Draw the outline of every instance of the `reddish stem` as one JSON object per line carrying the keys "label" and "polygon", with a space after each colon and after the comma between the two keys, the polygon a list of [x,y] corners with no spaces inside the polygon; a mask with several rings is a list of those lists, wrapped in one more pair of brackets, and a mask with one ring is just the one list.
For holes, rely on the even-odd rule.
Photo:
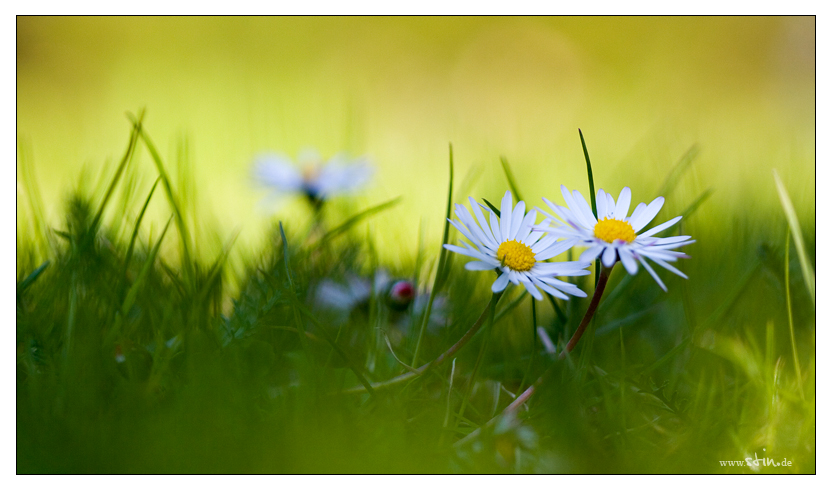
{"label": "reddish stem", "polygon": [[568,353],[572,351],[582,336],[594,314],[597,308],[602,296],[610,274],[611,268],[602,267],[597,285],[589,306],[585,315],[563,352],[559,356],[560,359],[564,359]]}

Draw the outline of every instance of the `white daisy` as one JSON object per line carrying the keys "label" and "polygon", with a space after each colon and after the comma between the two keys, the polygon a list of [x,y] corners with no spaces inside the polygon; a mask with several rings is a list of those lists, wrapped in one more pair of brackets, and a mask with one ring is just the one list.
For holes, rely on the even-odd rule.
{"label": "white daisy", "polygon": [[309,150],[301,153],[298,159],[298,165],[293,164],[287,157],[276,155],[264,155],[255,160],[253,175],[262,184],[273,189],[277,193],[290,194],[294,193],[303,194],[312,201],[318,203],[334,196],[353,193],[366,185],[372,176],[374,169],[366,159],[358,159],[348,162],[343,155],[337,155],[324,163],[317,152]]}
{"label": "white daisy", "polygon": [[644,259],[649,258],[657,264],[686,279],[686,275],[668,263],[680,258],[690,257],[681,252],[670,250],[695,242],[690,236],[659,238],[653,236],[675,224],[683,217],[677,217],[638,234],[660,211],[664,203],[664,197],[658,197],[648,205],[641,203],[637,205],[631,216],[627,217],[632,194],[628,187],[623,188],[617,201],[609,194],[599,188],[596,200],[597,212],[601,219],[597,220],[581,193],[576,190],[570,194],[566,186],[561,186],[562,194],[568,207],[557,206],[546,198],[542,200],[556,213],[556,217],[544,211],[540,211],[563,226],[554,228],[542,224],[535,230],[546,231],[588,247],[580,256],[580,261],[591,261],[600,256],[604,266],[611,267],[619,259],[629,274],[634,275],[638,270],[638,263],[642,264],[663,290],[668,290],[654,270]]}
{"label": "white daisy", "polygon": [[[569,239],[558,242],[558,236],[544,236],[544,232],[531,230],[536,218],[536,210],[525,213],[525,203],[521,200],[512,210],[513,198],[508,190],[502,200],[499,219],[491,210],[469,198],[476,220],[464,205],[455,204],[455,213],[460,222],[449,219],[450,223],[471,243],[462,242],[462,247],[445,243],[446,249],[477,259],[465,265],[467,270],[496,270],[500,275],[492,285],[492,291],[496,293],[504,290],[509,281],[516,285],[522,283],[534,298],[543,300],[539,288],[559,298],[567,299],[566,293],[585,298],[585,293],[574,285],[556,278],[558,276],[578,276],[590,274],[587,268],[590,263],[574,261],[570,262],[549,263],[543,262],[571,248],[577,241]],[[490,213],[490,220],[486,221],[481,208]],[[549,219],[541,224],[548,225]]]}

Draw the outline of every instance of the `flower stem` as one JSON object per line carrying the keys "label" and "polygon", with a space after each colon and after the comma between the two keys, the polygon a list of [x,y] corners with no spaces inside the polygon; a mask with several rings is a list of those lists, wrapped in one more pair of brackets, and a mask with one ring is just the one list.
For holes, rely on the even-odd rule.
{"label": "flower stem", "polygon": [[[410,372],[386,381],[373,384],[370,387],[375,390],[387,388],[412,379],[421,375],[431,368],[441,365],[469,342],[480,329],[488,318],[493,306],[496,306],[503,293],[504,292],[494,293],[489,304],[469,330],[450,348],[432,361],[415,369]],[[367,388],[363,386],[358,386],[343,391],[344,394],[353,394],[366,392]]]}
{"label": "flower stem", "polygon": [[568,353],[572,351],[582,336],[597,309],[612,269],[602,266],[597,285],[589,306],[585,315],[566,347],[561,353],[559,358],[564,359]]}

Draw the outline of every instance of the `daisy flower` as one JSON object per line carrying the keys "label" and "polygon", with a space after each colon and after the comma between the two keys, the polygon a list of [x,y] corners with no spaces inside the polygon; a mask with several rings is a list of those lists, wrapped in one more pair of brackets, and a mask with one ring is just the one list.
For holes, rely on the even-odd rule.
{"label": "daisy flower", "polygon": [[564,225],[554,228],[541,223],[535,230],[546,231],[587,247],[580,257],[580,261],[591,261],[600,256],[604,266],[610,268],[619,259],[629,274],[636,275],[640,262],[663,290],[667,288],[645,258],[686,279],[688,277],[669,263],[688,256],[681,252],[670,250],[695,242],[690,236],[679,236],[663,238],[653,236],[677,223],[682,217],[676,217],[639,234],[638,232],[654,219],[661,209],[665,200],[659,196],[648,205],[641,203],[636,206],[631,216],[627,217],[631,200],[631,190],[624,186],[616,202],[611,194],[598,190],[596,201],[598,215],[601,219],[596,219],[582,194],[576,190],[571,193],[562,184],[561,191],[568,207],[559,206],[544,198],[544,202],[556,213],[556,217],[542,210],[545,215]]}
{"label": "daisy flower", "polygon": [[297,166],[287,158],[279,155],[264,155],[255,160],[253,173],[256,180],[267,187],[272,188],[275,193],[292,194],[304,194],[312,203],[319,204],[333,196],[353,193],[366,185],[372,176],[373,168],[366,159],[357,159],[349,162],[343,155],[337,155],[325,163],[316,152],[310,150],[300,153]]}
{"label": "daisy flower", "polygon": [[[572,284],[554,278],[558,276],[579,276],[588,274],[589,262],[579,261],[552,263],[543,262],[567,250],[575,244],[577,240],[569,239],[558,242],[559,236],[544,236],[544,232],[532,230],[537,215],[535,210],[525,213],[525,204],[522,200],[514,206],[511,192],[507,191],[501,202],[500,217],[484,206],[469,198],[476,220],[465,206],[456,203],[454,212],[459,221],[449,219],[450,223],[471,243],[462,242],[462,246],[444,244],[445,249],[476,259],[465,266],[469,270],[496,270],[499,275],[492,285],[492,292],[497,293],[503,291],[510,282],[516,285],[521,283],[535,299],[543,300],[538,288],[558,298],[567,299],[566,293],[585,298],[585,293]],[[491,214],[486,222],[483,210]],[[548,225],[549,219],[541,224]]]}

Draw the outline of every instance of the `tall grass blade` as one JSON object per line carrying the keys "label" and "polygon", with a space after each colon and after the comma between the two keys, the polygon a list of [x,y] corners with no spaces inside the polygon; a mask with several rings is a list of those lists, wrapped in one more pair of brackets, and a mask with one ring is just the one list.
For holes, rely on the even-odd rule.
{"label": "tall grass blade", "polygon": [[142,123],[144,116],[144,110],[140,111],[137,119],[134,123],[133,131],[131,133],[127,149],[116,171],[104,196],[97,212],[91,224],[91,231],[97,230],[99,224],[104,210],[109,201],[112,196],[116,186],[122,175],[126,167],[132,159],[135,149],[139,133],[142,131]]}
{"label": "tall grass blade", "polygon": [[137,238],[140,226],[150,201],[157,186],[161,178],[157,178],[152,187],[146,199],[140,212],[133,230],[124,263],[124,273],[122,277],[126,276],[126,271],[129,266],[132,255],[134,250],[135,242]]}
{"label": "tall grass blade", "polygon": [[789,327],[791,344],[796,377],[801,400],[805,400],[805,397],[802,382],[802,377],[795,339],[793,318],[790,293],[789,260],[790,238],[790,231],[787,227],[785,245],[785,256],[784,260],[785,266],[785,290]]}
{"label": "tall grass blade", "polygon": [[138,277],[129,290],[122,304],[121,311],[122,317],[127,315],[133,304],[139,291],[143,286],[148,276],[150,270],[157,256],[162,242],[173,218],[172,216],[168,221],[156,243],[145,261],[141,271]]}
{"label": "tall grass blade", "polygon": [[194,277],[193,264],[191,260],[190,245],[190,236],[182,212],[172,186],[170,178],[165,168],[162,160],[155,146],[144,129],[137,120],[133,119],[134,125],[136,126],[141,138],[149,152],[160,175],[169,203],[173,209],[182,244],[184,270],[189,284],[191,284]]}
{"label": "tall grass blade", "polygon": [[18,298],[30,286],[34,283],[50,264],[50,260],[47,260],[31,273],[27,277],[21,281],[17,283],[17,288],[16,288]]}
{"label": "tall grass blade", "polygon": [[44,213],[44,206],[39,187],[33,174],[34,170],[34,166],[29,147],[21,137],[18,144],[19,160],[19,177],[22,182],[23,188],[27,198],[32,221],[34,237],[34,243],[41,255],[41,259],[45,259],[49,257],[50,253],[49,247],[51,244],[50,236],[47,232],[47,228]]}
{"label": "tall grass blade", "polygon": [[[583,135],[581,130],[578,129],[587,168],[587,173],[591,202],[592,214],[597,217],[598,216],[597,212],[596,197],[593,174],[590,159]],[[597,285],[599,280],[600,272],[599,263],[599,259],[596,259],[595,263],[594,280],[594,284]],[[593,328],[594,326],[594,318],[593,320]]]}
{"label": "tall grass blade", "polygon": [[[578,129],[583,151],[585,158],[587,167],[587,171],[590,195],[591,201],[591,205],[593,214],[597,217],[596,196],[592,169],[590,159],[583,135],[580,129]],[[596,284],[597,282],[597,275],[596,277]]]}
{"label": "tall grass blade", "polygon": [[298,330],[301,345],[307,358],[311,361],[311,355],[308,346],[305,328],[304,324],[301,318],[297,303],[296,293],[294,287],[294,282],[292,278],[290,264],[290,251],[283,227],[281,222],[279,222],[279,229],[283,246],[284,269],[286,274],[289,288],[289,297],[294,300],[292,306],[293,314],[296,326]]}
{"label": "tall grass blade", "polygon": [[494,205],[486,199],[482,197],[482,199],[486,204],[495,214],[499,219],[500,216],[500,210]]}
{"label": "tall grass blade", "polygon": [[699,153],[699,149],[698,145],[692,145],[680,159],[670,172],[656,194],[658,196],[662,196],[667,197],[675,188],[681,178],[695,160]]}
{"label": "tall grass blade", "polygon": [[401,197],[397,197],[362,211],[354,215],[346,220],[341,224],[332,229],[325,234],[318,240],[313,248],[318,245],[326,242],[341,234],[346,232],[363,220],[371,216],[381,212],[396,205],[401,201]]}
{"label": "tall grass blade", "polygon": [[449,234],[450,218],[453,195],[453,178],[454,174],[453,157],[453,147],[449,142],[449,184],[445,218],[444,223],[443,236],[437,268],[433,286],[430,293],[428,302],[425,309],[415,347],[411,366],[418,366],[418,359],[420,352],[422,342],[431,314],[434,301],[439,289],[443,286],[447,274],[447,250],[444,246],[448,241]]}
{"label": "tall grass blade", "polygon": [[516,181],[507,161],[507,159],[503,156],[501,156],[500,161],[508,182],[509,186],[517,201],[523,201],[520,193],[516,184]]}
{"label": "tall grass blade", "polygon": [[795,210],[787,191],[778,174],[776,169],[772,169],[773,174],[780,200],[793,236],[805,283],[814,306],[815,304],[815,277],[805,246],[802,233]]}

